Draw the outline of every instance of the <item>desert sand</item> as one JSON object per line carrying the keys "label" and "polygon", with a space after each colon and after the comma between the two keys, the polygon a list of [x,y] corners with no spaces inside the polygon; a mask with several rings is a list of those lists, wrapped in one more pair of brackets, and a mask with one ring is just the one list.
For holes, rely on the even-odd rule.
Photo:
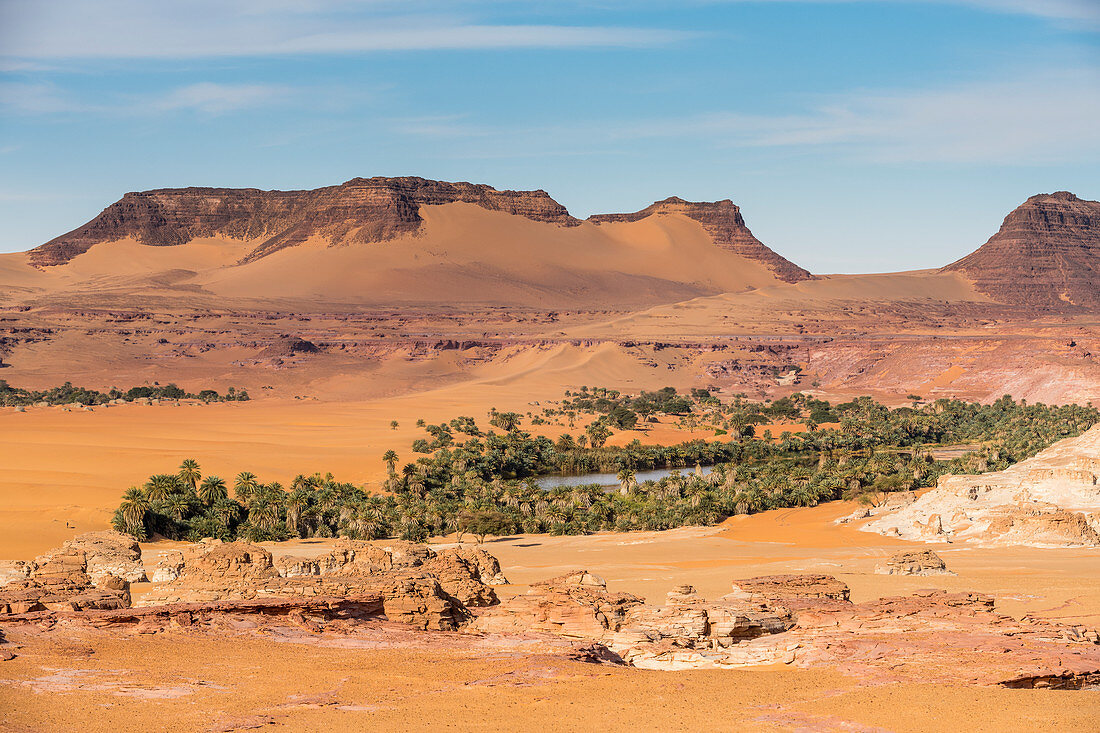
{"label": "desert sand", "polygon": [[[721,395],[766,398],[802,391],[832,399],[868,394],[898,405],[911,395],[1083,402],[1100,398],[1100,339],[1095,316],[1079,309],[1044,311],[990,297],[971,270],[781,278],[764,263],[719,246],[697,219],[663,213],[633,221],[547,223],[464,202],[419,206],[419,230],[370,243],[313,237],[253,258],[261,237],[201,236],[178,246],[148,246],[129,236],[103,241],[59,264],[35,269],[28,254],[0,255],[1,377],[18,387],[47,388],[69,380],[98,389],[175,381],[188,389],[246,387],[255,399],[245,403],[0,410],[0,559],[28,559],[82,532],[105,528],[124,489],[193,457],[205,472],[230,478],[243,469],[287,484],[295,474],[330,471],[343,480],[377,487],[386,472],[381,456],[391,448],[407,461],[417,418],[433,423],[466,414],[483,421],[491,408],[534,413],[581,384],[625,390],[709,387]],[[889,730],[1012,730],[1089,730],[1100,720],[1100,691],[1004,690],[907,682],[880,684],[831,671],[773,667],[743,670],[655,672],[566,661],[559,657],[472,648],[450,636],[395,631],[377,643],[339,644],[326,637],[139,635],[121,639],[106,629],[67,636],[23,634],[17,658],[0,662],[0,725],[12,730],[96,729],[239,730],[261,726],[287,730],[420,728],[493,729],[515,719],[552,729]],[[499,588],[501,597],[522,593],[532,582],[581,568],[603,575],[610,588],[658,600],[673,587],[689,583],[709,599],[724,595],[736,578],[777,573],[828,573],[847,583],[856,602],[933,588],[991,594],[999,612],[1095,628],[1100,622],[1100,549],[922,544],[834,523],[855,507],[839,503],[730,518],[717,527],[565,537],[530,535],[494,539],[485,545],[501,561],[512,585]],[[919,577],[874,574],[874,567],[899,550],[928,547],[956,574]],[[669,443],[695,436],[667,422],[646,432],[624,431],[613,439]],[[332,541],[310,540],[268,545],[274,555],[327,553]],[[152,560],[174,545],[156,541],[143,548]],[[570,428],[559,422],[536,428],[554,437]]]}

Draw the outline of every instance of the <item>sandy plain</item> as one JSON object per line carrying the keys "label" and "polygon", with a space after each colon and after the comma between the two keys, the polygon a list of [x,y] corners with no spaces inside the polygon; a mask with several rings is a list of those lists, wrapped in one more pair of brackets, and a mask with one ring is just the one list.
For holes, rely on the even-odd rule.
{"label": "sandy plain", "polygon": [[[453,634],[427,640],[411,631],[404,643],[333,644],[320,637],[284,639],[245,633],[230,637],[170,632],[152,637],[84,631],[70,635],[18,638],[18,657],[0,665],[0,728],[7,730],[330,730],[491,730],[514,729],[515,720],[551,729],[934,731],[1093,730],[1100,719],[1100,691],[1012,690],[912,683],[872,684],[834,671],[781,668],[678,672],[612,668],[523,653],[488,652]],[[492,379],[417,395],[346,404],[277,399],[207,406],[122,406],[88,412],[64,412],[53,408],[1,413],[4,457],[1,557],[27,558],[79,532],[104,527],[121,489],[193,455],[206,471],[230,476],[245,466],[267,478],[286,481],[299,471],[330,470],[348,480],[370,483],[382,477],[384,450],[408,451],[418,416],[434,422],[459,414],[484,415],[486,405],[515,410],[560,395],[561,375],[535,369],[522,379]],[[783,572],[829,572],[850,585],[855,602],[932,587],[991,593],[1000,611],[1019,618],[1026,614],[1094,627],[1100,625],[1100,550],[934,546],[957,576],[910,578],[872,574],[876,563],[909,544],[833,523],[853,507],[836,503],[808,509],[789,509],[730,519],[717,527],[576,537],[516,536],[488,542],[513,584],[499,589],[502,596],[524,592],[528,583],[582,567],[601,574],[613,590],[631,591],[658,603],[673,586],[691,583],[706,597],[720,597],[735,578]],[[274,554],[323,554],[332,541],[306,540],[267,545]],[[679,430],[667,424],[648,439],[672,440]],[[152,560],[172,544],[145,544],[144,553]],[[543,426],[556,435],[564,426]]]}

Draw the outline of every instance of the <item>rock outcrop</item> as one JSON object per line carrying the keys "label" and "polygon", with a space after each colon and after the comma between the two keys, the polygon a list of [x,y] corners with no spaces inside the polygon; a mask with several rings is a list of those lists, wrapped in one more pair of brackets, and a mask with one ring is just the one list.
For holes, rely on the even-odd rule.
{"label": "rock outcrop", "polygon": [[220,236],[257,242],[244,261],[251,261],[315,238],[337,245],[380,242],[415,232],[421,227],[420,206],[461,202],[541,221],[570,227],[580,223],[544,191],[499,191],[487,185],[434,181],[416,177],[353,179],[341,185],[301,191],[265,191],[257,189],[199,188],[165,189],[128,193],[90,222],[29,252],[35,266],[62,265],[96,244],[130,237],[149,246],[170,246],[184,244],[196,238]]}
{"label": "rock outcrop", "polygon": [[39,610],[72,610],[125,608],[130,605],[129,583],[145,580],[140,548],[132,537],[112,531],[102,531],[82,534],[66,542],[62,546],[29,562],[23,561],[7,562],[0,566],[0,615],[24,613]]}
{"label": "rock outcrop", "polygon": [[829,575],[817,574],[803,574],[799,575],[782,575],[762,576],[733,581],[733,596],[759,602],[784,604],[793,601],[826,599],[848,601],[850,591],[846,584]]}
{"label": "rock outcrop", "polygon": [[956,574],[949,571],[941,557],[930,549],[921,551],[905,551],[897,553],[885,563],[875,567],[875,574],[928,576],[933,575],[952,575]]}
{"label": "rock outcrop", "polygon": [[715,601],[702,600],[689,585],[670,591],[663,606],[650,606],[634,595],[610,592],[597,576],[580,571],[532,585],[531,590],[481,614],[469,629],[484,632],[539,632],[600,642],[632,666],[665,670],[731,667],[777,663],[807,667],[832,666],[867,680],[892,681],[900,679],[1025,687],[1077,688],[1100,681],[1100,636],[1094,630],[1025,618],[1021,622],[995,612],[993,598],[979,594],[930,591],[858,604],[849,603],[847,586],[828,575],[767,576],[734,581],[735,592]]}
{"label": "rock outcrop", "polygon": [[953,542],[966,541],[989,545],[1073,546],[1100,546],[1100,425],[1079,436],[1061,441],[1031,458],[998,472],[977,475],[943,476],[936,487],[912,502],[873,508],[865,512],[872,518],[859,529],[907,539],[934,542]]}
{"label": "rock outcrop", "polygon": [[498,583],[504,581],[497,560],[481,549],[461,548],[446,549],[436,552],[424,545],[400,541],[376,543],[341,540],[329,554],[315,559],[287,556],[276,562],[265,548],[241,542],[224,543],[208,542],[186,549],[179,562],[172,557],[167,564],[178,576],[147,593],[138,605],[147,607],[166,604],[195,603],[206,604],[276,598],[329,598],[355,600],[378,595],[385,618],[428,629],[456,629],[469,618],[469,608],[496,604],[496,593],[483,579]]}
{"label": "rock outcrop", "polygon": [[1056,310],[1077,306],[1094,309],[1100,306],[1100,202],[1083,200],[1068,191],[1033,196],[1006,217],[999,231],[974,253],[942,269],[946,272],[961,272],[974,282],[977,288],[999,302]]}
{"label": "rock outcrop", "polygon": [[698,221],[719,246],[749,259],[763,263],[782,281],[795,282],[814,278],[812,274],[784,258],[760,242],[751,232],[745,223],[738,206],[728,199],[715,202],[689,202],[677,197],[670,197],[634,213],[600,214],[592,216],[587,220],[596,223],[619,222],[634,222],[658,214],[679,214]]}
{"label": "rock outcrop", "polygon": [[69,549],[61,549],[36,559],[25,577],[9,581],[0,587],[0,615],[19,614],[43,610],[115,609],[128,607],[130,603],[129,582],[122,578],[99,571],[94,579],[88,572],[89,567],[84,553]]}
{"label": "rock outcrop", "polygon": [[740,666],[778,661],[787,654],[770,648],[766,654],[747,642],[761,636],[784,632],[791,626],[791,615],[786,609],[771,609],[730,596],[711,603],[698,596],[692,586],[682,586],[669,593],[664,606],[647,606],[639,596],[608,591],[602,578],[586,571],[577,571],[552,579],[532,584],[528,594],[515,597],[477,617],[469,628],[474,631],[500,633],[545,633],[600,642],[634,666],[658,669],[680,669],[707,666]]}

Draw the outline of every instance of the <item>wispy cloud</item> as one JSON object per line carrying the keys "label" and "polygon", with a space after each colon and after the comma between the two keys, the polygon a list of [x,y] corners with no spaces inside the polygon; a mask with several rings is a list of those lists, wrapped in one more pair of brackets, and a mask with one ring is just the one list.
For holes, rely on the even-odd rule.
{"label": "wispy cloud", "polygon": [[203,82],[178,88],[148,102],[148,108],[153,111],[170,112],[185,110],[211,115],[215,115],[272,104],[288,97],[293,92],[289,88],[278,86],[254,84],[222,84]]}
{"label": "wispy cloud", "polygon": [[708,3],[726,3],[757,4],[773,3],[796,4],[849,4],[853,3],[876,4],[893,4],[955,6],[969,7],[995,13],[1026,15],[1062,21],[1083,21],[1096,28],[1100,21],[1100,3],[1096,0],[699,0]]}
{"label": "wispy cloud", "polygon": [[393,3],[281,2],[271,4],[237,0],[183,0],[159,3],[142,0],[101,0],[93,4],[77,0],[43,0],[39,2],[14,2],[6,5],[0,47],[5,57],[22,59],[129,58],[197,58],[400,51],[532,48],[643,47],[673,43],[699,35],[685,31],[630,27],[539,24],[491,24],[470,21],[437,12],[415,15],[394,15]]}
{"label": "wispy cloud", "polygon": [[1100,136],[1095,135],[1095,120],[1100,118],[1100,70],[1052,72],[936,89],[867,91],[806,99],[804,111],[779,115],[748,114],[736,111],[714,111],[701,115],[502,128],[454,117],[402,120],[393,123],[396,130],[427,139],[444,140],[461,156],[479,152],[498,155],[509,150],[522,157],[534,150],[577,149],[611,153],[646,139],[664,139],[667,145],[700,145],[715,148],[785,148],[881,163],[942,163],[1035,164],[1100,159]]}
{"label": "wispy cloud", "polygon": [[0,84],[0,110],[13,114],[33,116],[53,116],[69,114],[134,116],[179,113],[194,113],[209,117],[292,101],[292,97],[304,91],[277,85],[196,83],[161,92],[138,95],[130,94],[109,99],[98,98],[94,103],[86,102],[53,84],[10,82]]}

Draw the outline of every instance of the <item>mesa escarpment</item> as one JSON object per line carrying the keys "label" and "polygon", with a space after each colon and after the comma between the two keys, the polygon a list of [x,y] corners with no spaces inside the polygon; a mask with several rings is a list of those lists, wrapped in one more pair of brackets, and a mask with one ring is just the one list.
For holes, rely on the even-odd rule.
{"label": "mesa escarpment", "polygon": [[1100,202],[1081,199],[1067,191],[1031,196],[1006,217],[999,231],[974,253],[944,268],[943,272],[962,272],[973,281],[976,287],[1001,302],[1026,304],[1034,308],[1063,309],[1070,307],[1097,308],[1100,304]]}
{"label": "mesa escarpment", "polygon": [[718,246],[736,253],[748,259],[764,263],[782,281],[792,283],[814,278],[811,273],[784,258],[760,242],[751,232],[745,222],[738,206],[728,199],[712,202],[690,202],[674,196],[654,203],[642,210],[631,213],[592,215],[588,220],[596,223],[619,222],[635,222],[657,214],[679,214],[699,222]]}
{"label": "mesa escarpment", "polygon": [[140,243],[152,246],[176,246],[199,238],[216,236],[259,241],[242,261],[251,261],[319,236],[334,244],[376,243],[417,231],[421,225],[420,206],[462,202],[539,221],[569,226],[580,223],[544,191],[499,191],[487,185],[436,181],[415,177],[354,178],[340,185],[311,190],[267,191],[256,189],[204,188],[162,189],[128,193],[87,224],[30,251],[31,262],[38,266],[62,265],[99,243],[132,237]]}

